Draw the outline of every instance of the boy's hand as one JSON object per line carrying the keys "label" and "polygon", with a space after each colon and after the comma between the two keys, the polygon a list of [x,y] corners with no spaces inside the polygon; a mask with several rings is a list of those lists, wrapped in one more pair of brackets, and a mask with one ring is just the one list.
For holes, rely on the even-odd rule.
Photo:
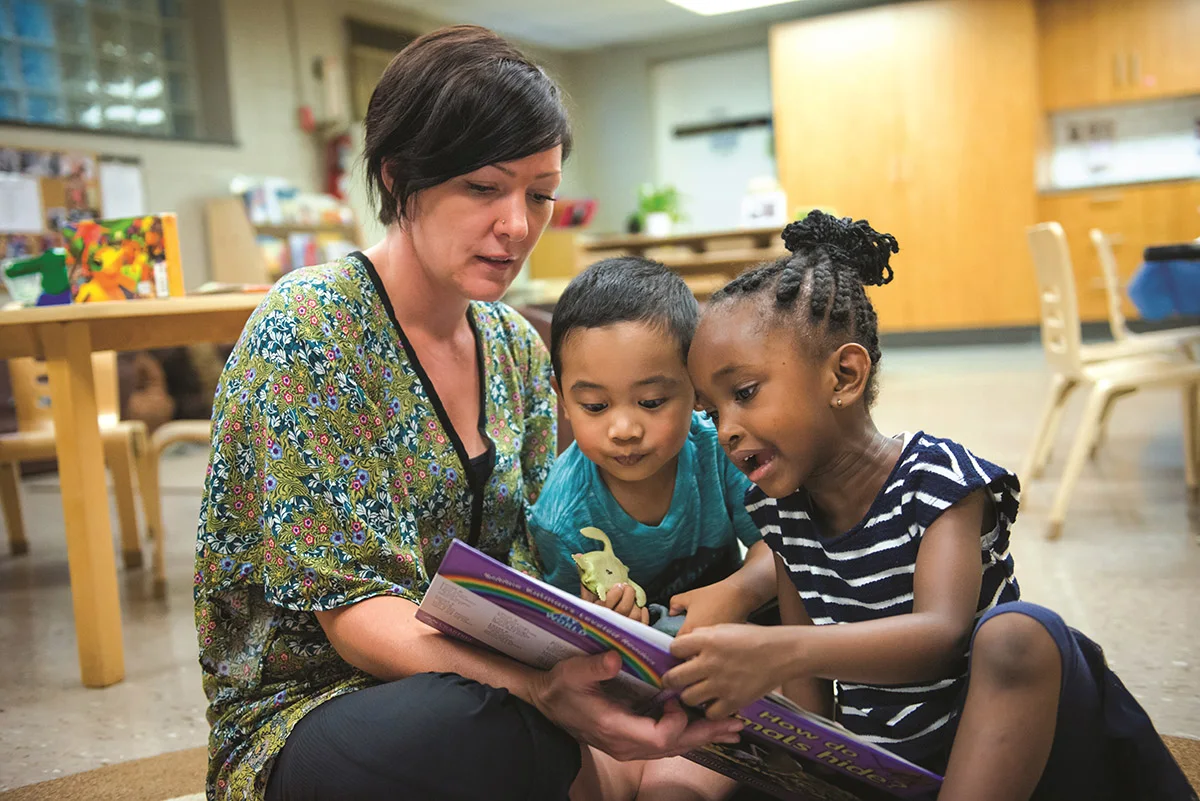
{"label": "boy's hand", "polygon": [[748,614],[741,591],[723,581],[676,595],[671,598],[669,615],[687,614],[677,636],[681,636],[699,628],[725,623],[744,623]]}
{"label": "boy's hand", "polygon": [[[663,679],[665,687],[681,690],[680,698],[686,705],[704,708],[709,720],[727,717],[793,678],[789,671],[789,653],[794,652],[797,627],[790,626],[778,627],[724,624],[706,628],[675,638],[670,646],[672,655],[686,661],[668,672]],[[785,643],[781,635],[791,637],[790,643]]]}
{"label": "boy's hand", "polygon": [[600,600],[598,596],[585,587],[581,586],[580,595],[584,600],[604,606],[611,610],[649,626],[650,617],[648,608],[636,606],[636,593],[630,585],[624,584],[617,584],[609,589],[606,599]]}

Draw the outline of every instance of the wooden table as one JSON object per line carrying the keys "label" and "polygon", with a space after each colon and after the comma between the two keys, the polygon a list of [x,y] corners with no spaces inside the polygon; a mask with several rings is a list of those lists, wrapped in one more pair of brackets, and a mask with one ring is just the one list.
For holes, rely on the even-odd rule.
{"label": "wooden table", "polygon": [[0,359],[35,357],[47,361],[65,523],[71,589],[82,683],[91,688],[115,684],[124,678],[124,659],[118,592],[103,453],[98,425],[95,389],[90,357],[93,351],[124,351],[181,346],[204,342],[226,343],[235,341],[263,294],[233,294],[73,305],[0,311]]}

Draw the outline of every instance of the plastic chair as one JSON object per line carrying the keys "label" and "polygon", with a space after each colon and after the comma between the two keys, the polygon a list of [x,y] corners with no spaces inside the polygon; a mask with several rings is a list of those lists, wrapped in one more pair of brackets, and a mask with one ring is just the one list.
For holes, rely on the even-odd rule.
{"label": "plastic chair", "polygon": [[[119,400],[115,352],[93,354],[93,364],[99,426],[107,464],[113,479],[120,530],[124,565],[129,569],[141,568],[143,560],[138,530],[134,486],[139,485],[147,534],[153,545],[152,558],[155,594],[165,594],[165,574],[159,489],[146,426],[142,421],[123,421],[119,419]],[[8,362],[15,404],[18,428],[17,432],[0,435],[0,502],[5,516],[11,554],[15,556],[28,552],[28,546],[20,504],[19,462],[56,457],[54,426],[45,364],[31,359],[13,359]]]}
{"label": "plastic chair", "polygon": [[1100,433],[1101,425],[1115,400],[1138,389],[1174,387],[1183,390],[1184,457],[1185,481],[1190,491],[1195,494],[1200,463],[1200,364],[1161,352],[1115,358],[1104,361],[1085,361],[1074,279],[1063,229],[1056,221],[1033,226],[1028,229],[1028,239],[1036,269],[1041,309],[1041,337],[1045,355],[1054,373],[1050,395],[1043,412],[1022,476],[1026,480],[1038,475],[1046,463],[1069,395],[1077,387],[1085,389],[1088,394],[1083,416],[1072,444],[1050,513],[1047,537],[1053,540],[1061,535],[1070,497],[1083,466]]}
{"label": "plastic chair", "polygon": [[1096,252],[1107,294],[1110,329],[1115,342],[1127,348],[1151,350],[1178,351],[1194,359],[1200,350],[1200,326],[1181,327],[1145,333],[1134,333],[1129,330],[1122,309],[1123,294],[1120,286],[1119,271],[1111,238],[1099,229],[1094,228],[1089,231],[1089,236]]}

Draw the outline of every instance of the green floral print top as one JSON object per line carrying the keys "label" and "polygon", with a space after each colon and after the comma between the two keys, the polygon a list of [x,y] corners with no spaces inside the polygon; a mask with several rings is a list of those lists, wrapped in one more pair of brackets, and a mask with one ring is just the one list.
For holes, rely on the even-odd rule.
{"label": "green floral print top", "polygon": [[475,334],[482,397],[479,424],[489,452],[474,468],[399,324],[372,264],[357,252],[337,263],[303,269],[282,278],[254,312],[225,367],[214,401],[212,447],[200,517],[195,568],[195,615],[210,727],[209,799],[262,799],[271,767],[294,724],[322,702],[378,682],[339,658],[313,613],[388,594],[419,603],[451,540],[459,537],[519,569],[539,575],[524,516],[541,489],[556,449],[556,418],[548,352],[531,324],[502,303],[471,303],[468,315]]}

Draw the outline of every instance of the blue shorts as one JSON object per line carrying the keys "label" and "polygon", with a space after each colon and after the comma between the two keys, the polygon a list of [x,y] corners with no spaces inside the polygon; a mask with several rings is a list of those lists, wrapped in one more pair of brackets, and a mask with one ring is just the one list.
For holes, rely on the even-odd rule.
{"label": "blue shorts", "polygon": [[[1061,684],[1055,734],[1047,765],[1032,797],[1034,801],[1085,799],[1089,801],[1120,801],[1135,798],[1193,801],[1197,798],[1144,711],[1106,664],[1101,649],[1083,634],[1069,627],[1057,613],[1036,604],[1019,601],[999,605],[985,612],[976,626],[975,633],[992,618],[1005,614],[1022,614],[1039,622],[1055,641],[1062,659]],[[964,687],[958,710],[960,714],[967,695]]]}

